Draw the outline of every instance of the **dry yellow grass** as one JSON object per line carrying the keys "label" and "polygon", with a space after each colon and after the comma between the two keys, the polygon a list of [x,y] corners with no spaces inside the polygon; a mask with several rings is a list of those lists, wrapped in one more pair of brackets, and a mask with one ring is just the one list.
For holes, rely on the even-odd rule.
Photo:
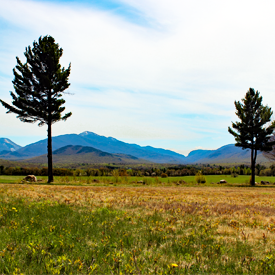
{"label": "dry yellow grass", "polygon": [[[156,236],[154,241],[148,240],[147,246],[139,255],[145,259],[157,258],[161,263],[176,263],[183,270],[188,270],[195,264],[202,270],[214,270],[210,265],[213,258],[219,261],[219,269],[221,264],[225,266],[233,259],[233,252],[241,243],[245,252],[245,245],[252,247],[252,253],[241,252],[235,267],[240,272],[249,273],[251,267],[256,272],[263,272],[263,260],[267,267],[273,260],[275,248],[275,188],[269,188],[201,187],[113,187],[40,185],[0,184],[0,192],[4,200],[13,202],[15,198],[27,199],[35,202],[44,201],[55,204],[68,204],[76,211],[87,214],[87,210],[92,210],[103,207],[122,210],[122,216],[117,216],[117,219],[124,219],[133,225],[131,232],[121,232],[121,234],[130,234],[139,238],[144,238],[138,231],[151,232]],[[177,262],[176,250],[186,248],[192,239],[196,239],[191,246],[192,255],[187,252],[183,252],[181,260]],[[95,240],[88,239],[87,243],[89,247],[95,246]],[[115,221],[111,220],[105,222],[110,227],[114,226]],[[162,218],[153,220],[154,213]],[[162,252],[171,250],[168,254]],[[104,235],[101,241],[105,242]],[[151,217],[149,223],[147,217]],[[138,224],[142,225],[138,227],[134,227]]]}
{"label": "dry yellow grass", "polygon": [[218,226],[218,233],[228,238],[233,236],[244,239],[251,242],[261,239],[275,242],[275,189],[267,188],[255,189],[257,188],[233,188],[175,187],[98,187],[31,185],[16,185],[2,184],[0,187],[0,192],[12,197],[28,198],[37,201],[44,199],[54,202],[91,207],[110,207],[122,209],[126,211],[139,211],[145,214],[154,211],[169,213],[178,213],[177,225],[184,221],[184,215],[189,214],[201,216],[209,220],[213,226]]}

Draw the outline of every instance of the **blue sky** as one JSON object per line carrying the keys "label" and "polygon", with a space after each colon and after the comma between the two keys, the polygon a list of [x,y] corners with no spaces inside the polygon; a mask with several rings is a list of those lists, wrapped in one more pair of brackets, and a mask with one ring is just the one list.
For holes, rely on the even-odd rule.
{"label": "blue sky", "polygon": [[[175,150],[186,155],[190,151],[197,148],[214,149],[230,143],[234,143],[234,139],[226,130],[236,118],[233,101],[242,99],[250,86],[259,90],[265,104],[275,109],[275,80],[274,76],[275,48],[274,30],[275,24],[273,13],[275,6],[274,1],[245,0],[241,1],[197,0],[126,0],[114,1],[84,0],[80,1],[0,0],[0,98],[8,102],[12,101],[9,93],[13,88],[11,82],[13,78],[12,70],[16,64],[15,56],[25,61],[23,53],[26,46],[30,45],[42,35],[52,35],[64,50],[61,64],[66,68],[71,61],[72,67],[70,79],[70,95],[65,95],[66,111],[72,111],[73,115],[67,122],[59,122],[53,126],[53,135],[76,133],[91,131],[103,136],[111,136],[126,142]],[[23,123],[12,114],[7,115],[4,108],[0,106],[1,137],[9,138],[20,145],[25,145],[46,137],[46,127]]]}
{"label": "blue sky", "polygon": [[117,15],[118,16],[123,18],[128,21],[139,25],[150,26],[150,20],[143,16],[142,12],[129,4],[127,4],[127,2],[120,1],[98,0],[63,0],[57,1],[59,0],[48,1],[50,0],[42,0],[39,2],[50,3],[48,2],[53,3],[65,5],[69,5],[81,7],[85,9],[98,9],[98,10],[110,12]]}

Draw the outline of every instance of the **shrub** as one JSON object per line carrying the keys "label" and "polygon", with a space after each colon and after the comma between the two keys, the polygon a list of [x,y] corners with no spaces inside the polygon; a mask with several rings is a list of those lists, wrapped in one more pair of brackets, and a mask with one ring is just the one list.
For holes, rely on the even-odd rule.
{"label": "shrub", "polygon": [[272,174],[272,170],[269,168],[265,169],[260,171],[260,176],[271,176]]}
{"label": "shrub", "polygon": [[198,172],[195,177],[195,181],[198,183],[206,183],[206,179],[204,175],[203,176],[202,172]]}
{"label": "shrub", "polygon": [[74,175],[77,176],[81,176],[82,174],[82,170],[81,169],[77,169],[74,171]]}
{"label": "shrub", "polygon": [[89,177],[93,175],[93,169],[89,169],[91,168],[85,170],[87,176]]}
{"label": "shrub", "polygon": [[115,169],[112,171],[112,176],[116,177],[117,179],[119,176],[119,170]]}
{"label": "shrub", "polygon": [[235,177],[234,178],[238,177],[238,174],[234,172],[234,174],[232,171],[231,176],[231,177]]}
{"label": "shrub", "polygon": [[167,178],[169,176],[165,173],[162,173],[161,176],[161,178]]}
{"label": "shrub", "polygon": [[119,169],[119,176],[128,176],[127,173],[126,169]]}
{"label": "shrub", "polygon": [[73,174],[74,173],[70,170],[65,168],[54,168],[53,171],[53,175],[56,176],[72,176]]}

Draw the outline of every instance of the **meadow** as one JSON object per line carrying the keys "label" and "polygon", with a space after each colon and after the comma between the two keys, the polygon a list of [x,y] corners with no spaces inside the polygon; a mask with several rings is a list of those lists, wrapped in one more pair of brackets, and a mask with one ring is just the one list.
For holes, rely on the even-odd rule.
{"label": "meadow", "polygon": [[17,184],[21,177],[5,178],[1,175],[0,182],[11,180],[14,184],[6,183],[0,184],[0,274],[7,274],[191,274],[204,273],[225,274],[229,273],[246,274],[268,274],[275,273],[275,190],[274,186],[252,188],[245,184],[241,187],[237,187],[242,182],[230,183],[226,186],[214,185],[210,182],[205,185],[192,185],[191,181],[185,185],[174,186],[173,179],[166,178],[158,185],[154,182],[147,185],[134,186],[136,183],[126,185],[123,180],[115,186],[107,183],[86,183],[84,177],[73,178],[66,185],[62,183],[62,178],[56,178],[56,183],[52,185],[41,184]]}
{"label": "meadow", "polygon": [[[171,186],[175,185],[196,186],[197,184],[194,176],[167,177],[167,178],[155,177],[151,177],[145,176],[143,177],[131,176],[77,176],[55,176],[53,185],[90,185],[97,186],[108,185],[112,184],[116,186],[120,185],[125,186],[140,186],[141,180],[145,185],[156,186]],[[229,186],[234,186],[238,185],[243,186],[249,185],[250,175],[238,175],[237,177],[233,177],[230,175],[206,175],[206,183],[200,185],[207,186],[211,186],[218,183],[222,179],[226,180],[228,184],[225,185]],[[0,183],[21,183],[24,176],[20,176],[0,175]],[[273,184],[275,183],[275,177],[269,176],[256,176],[256,182],[267,181]],[[44,184],[48,181],[46,176],[39,176],[36,178],[41,181],[40,183]]]}

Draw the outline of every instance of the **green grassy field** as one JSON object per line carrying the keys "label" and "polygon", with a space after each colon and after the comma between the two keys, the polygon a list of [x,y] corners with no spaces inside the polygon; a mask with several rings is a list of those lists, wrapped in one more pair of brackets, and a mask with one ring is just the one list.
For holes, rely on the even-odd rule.
{"label": "green grassy field", "polygon": [[[115,177],[111,176],[105,177],[95,177],[79,176],[81,177],[72,176],[60,177],[56,176],[54,179],[54,184],[58,184],[91,185],[103,185],[112,183],[116,185],[127,185],[136,186],[141,185],[137,182],[144,181],[146,185],[172,185],[180,182],[181,180],[186,182],[180,185],[197,185],[195,180],[195,176],[171,177],[166,178],[156,177]],[[206,177],[206,183],[199,185],[211,186],[217,183],[222,179],[226,180],[230,184],[249,184],[250,176],[242,175],[234,178],[229,175],[210,175]],[[25,176],[10,176],[0,175],[0,183],[20,183]],[[256,176],[256,182],[260,183],[262,181],[268,181],[271,183],[275,183],[275,177],[262,177]],[[42,181],[43,185],[47,180],[47,176],[40,176],[36,178]]]}

